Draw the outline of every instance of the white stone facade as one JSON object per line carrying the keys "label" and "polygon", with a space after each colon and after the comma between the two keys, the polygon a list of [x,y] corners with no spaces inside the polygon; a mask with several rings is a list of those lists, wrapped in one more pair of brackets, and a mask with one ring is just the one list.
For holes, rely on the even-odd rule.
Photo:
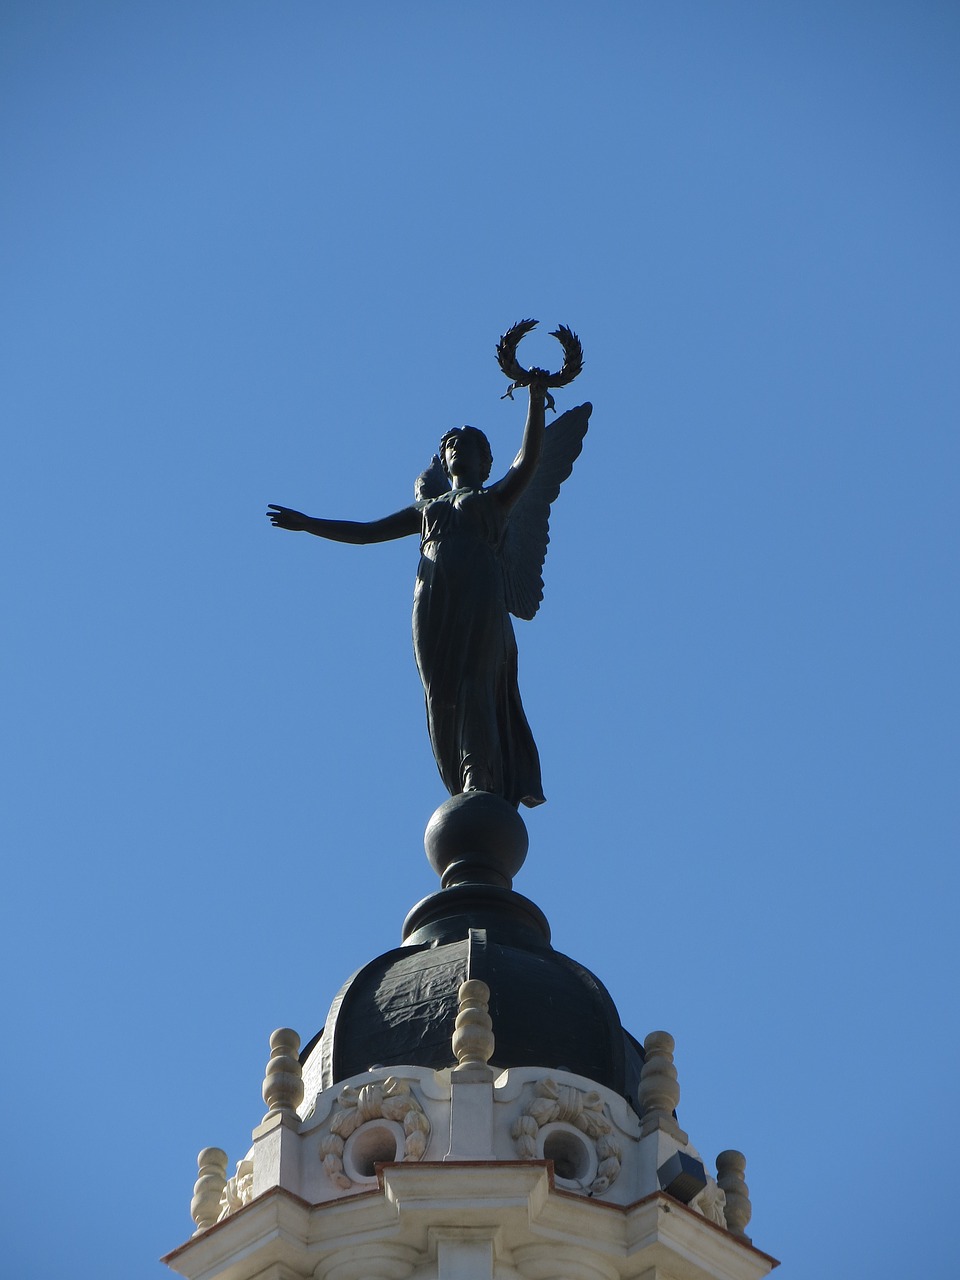
{"label": "white stone facade", "polygon": [[165,1260],[189,1280],[547,1280],[746,1280],[766,1275],[777,1262],[722,1225],[724,1194],[713,1180],[690,1208],[661,1192],[656,1171],[679,1149],[697,1155],[670,1115],[645,1115],[643,1124],[621,1096],[577,1075],[524,1066],[497,1073],[477,1058],[460,1057],[463,1065],[440,1071],[415,1066],[375,1069],[319,1093],[307,1074],[300,1107],[277,1105],[254,1132],[254,1145],[222,1192],[217,1222],[204,1219],[194,1237]]}

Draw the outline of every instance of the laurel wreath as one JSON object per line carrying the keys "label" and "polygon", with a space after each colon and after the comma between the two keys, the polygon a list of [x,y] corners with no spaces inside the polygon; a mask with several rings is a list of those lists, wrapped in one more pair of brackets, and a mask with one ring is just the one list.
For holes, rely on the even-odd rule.
{"label": "laurel wreath", "polygon": [[[502,398],[513,398],[513,391],[536,381],[546,388],[558,388],[569,384],[579,375],[583,367],[583,351],[579,338],[568,326],[562,325],[550,333],[561,343],[564,353],[562,367],[557,373],[550,373],[538,368],[524,369],[517,360],[517,349],[521,340],[537,326],[538,320],[526,319],[513,325],[499,339],[496,350],[499,367],[512,382]],[[554,401],[548,390],[545,401],[549,408],[555,409]]]}

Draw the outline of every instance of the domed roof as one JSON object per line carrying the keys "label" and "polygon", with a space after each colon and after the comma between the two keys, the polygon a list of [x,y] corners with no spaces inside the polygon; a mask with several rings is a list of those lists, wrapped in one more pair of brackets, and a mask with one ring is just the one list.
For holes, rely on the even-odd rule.
{"label": "domed roof", "polygon": [[537,1066],[573,1072],[615,1090],[636,1108],[637,1084],[644,1054],[639,1044],[622,1028],[616,1008],[604,986],[587,968],[552,948],[548,923],[535,904],[511,890],[491,885],[463,884],[437,892],[416,906],[405,921],[404,945],[377,957],[352,976],[334,999],[324,1030],[303,1051],[305,1075],[323,1089],[377,1066],[419,1065],[437,1069],[455,1065],[451,1045],[460,983],[479,978],[491,989],[490,1009],[496,1045],[491,1064],[495,1067]]}

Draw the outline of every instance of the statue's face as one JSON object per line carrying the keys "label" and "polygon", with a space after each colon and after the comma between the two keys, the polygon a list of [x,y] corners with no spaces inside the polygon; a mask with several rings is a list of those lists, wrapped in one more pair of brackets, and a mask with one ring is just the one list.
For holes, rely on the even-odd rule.
{"label": "statue's face", "polygon": [[483,465],[479,441],[473,433],[461,432],[448,438],[444,451],[444,460],[448,474],[461,479],[477,479],[478,484]]}

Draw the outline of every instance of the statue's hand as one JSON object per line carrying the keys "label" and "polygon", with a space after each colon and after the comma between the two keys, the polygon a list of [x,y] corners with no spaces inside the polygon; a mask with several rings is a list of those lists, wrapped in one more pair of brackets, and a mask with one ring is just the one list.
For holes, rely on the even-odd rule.
{"label": "statue's hand", "polygon": [[296,510],[273,504],[269,504],[269,508],[266,513],[272,524],[277,527],[293,531],[306,531],[311,518]]}
{"label": "statue's hand", "polygon": [[548,389],[551,383],[551,376],[547,371],[534,367],[529,370],[530,381],[528,385],[531,406],[545,407],[555,411],[555,403],[553,397]]}

